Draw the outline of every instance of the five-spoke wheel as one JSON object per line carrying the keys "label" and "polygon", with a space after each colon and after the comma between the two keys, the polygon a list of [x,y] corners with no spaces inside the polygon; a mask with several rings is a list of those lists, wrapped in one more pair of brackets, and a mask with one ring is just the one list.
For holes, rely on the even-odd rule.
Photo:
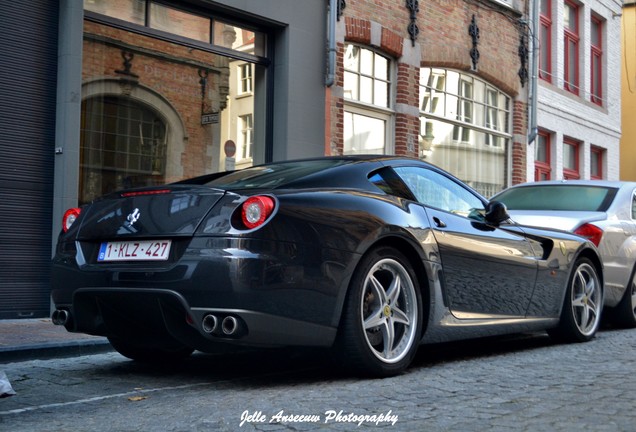
{"label": "five-spoke wheel", "polygon": [[600,281],[593,263],[588,258],[580,258],[575,264],[573,273],[570,277],[560,321],[558,328],[552,330],[550,334],[566,341],[586,341],[592,339],[598,330],[603,304],[603,294]]}
{"label": "five-spoke wheel", "polygon": [[352,279],[344,312],[338,347],[341,357],[347,365],[354,369],[380,376],[392,375],[403,371],[411,362],[417,350],[422,328],[422,303],[416,277],[407,260],[402,254],[391,248],[383,247],[371,251],[362,261]]}

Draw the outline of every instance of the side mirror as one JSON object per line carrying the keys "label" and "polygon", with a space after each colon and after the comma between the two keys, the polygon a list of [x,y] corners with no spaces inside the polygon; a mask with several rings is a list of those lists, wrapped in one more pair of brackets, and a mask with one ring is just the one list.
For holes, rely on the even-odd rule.
{"label": "side mirror", "polygon": [[507,211],[507,209],[504,203],[497,201],[492,201],[487,204],[486,209],[485,218],[487,222],[495,224],[499,224],[509,219],[510,217]]}

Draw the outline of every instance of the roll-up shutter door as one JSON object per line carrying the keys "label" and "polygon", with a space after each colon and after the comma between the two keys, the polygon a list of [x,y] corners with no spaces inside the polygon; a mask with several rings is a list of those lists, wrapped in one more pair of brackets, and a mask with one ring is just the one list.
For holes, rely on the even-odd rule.
{"label": "roll-up shutter door", "polygon": [[14,1],[0,3],[0,15],[2,22],[0,29],[0,284],[0,319],[49,316],[50,285],[51,226],[53,191],[58,22],[58,1]]}

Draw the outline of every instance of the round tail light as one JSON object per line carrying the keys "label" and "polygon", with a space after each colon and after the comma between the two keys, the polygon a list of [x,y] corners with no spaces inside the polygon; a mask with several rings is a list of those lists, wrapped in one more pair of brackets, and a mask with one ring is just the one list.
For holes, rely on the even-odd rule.
{"label": "round tail light", "polygon": [[62,223],[62,228],[64,232],[67,232],[71,226],[79,216],[81,209],[77,208],[71,208],[66,211],[63,216]]}
{"label": "round tail light", "polygon": [[275,206],[273,198],[266,196],[254,196],[249,198],[242,204],[241,211],[241,219],[244,226],[248,229],[253,229],[263,224],[273,212]]}

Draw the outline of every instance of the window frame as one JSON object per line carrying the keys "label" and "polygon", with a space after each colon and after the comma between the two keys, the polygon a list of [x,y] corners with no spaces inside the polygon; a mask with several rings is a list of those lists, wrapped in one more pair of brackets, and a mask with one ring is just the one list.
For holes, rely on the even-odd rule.
{"label": "window frame", "polygon": [[[347,90],[346,81],[343,86],[344,99],[351,102],[375,107],[383,109],[392,109],[394,79],[393,79],[393,59],[371,48],[356,44],[351,43],[347,43],[344,48],[343,57],[344,64],[343,69],[345,78],[349,74],[356,76],[356,89],[357,97],[347,97]],[[347,63],[344,58],[347,54],[349,47],[354,47],[360,50],[357,67],[356,69],[347,68]],[[362,89],[362,82],[366,80],[371,82],[371,102],[365,101],[361,99]],[[362,58],[365,52],[371,53],[372,57],[372,67],[374,69],[370,72],[362,70]],[[385,59],[387,63],[386,79],[377,76],[377,58]],[[376,103],[377,97],[378,84],[384,84],[386,87],[386,104],[380,104]]]}
{"label": "window frame", "polygon": [[366,107],[350,104],[345,104],[343,112],[343,154],[363,154],[370,153],[367,151],[361,151],[353,152],[347,151],[346,145],[346,139],[345,128],[347,123],[346,118],[346,114],[365,116],[377,120],[384,121],[385,125],[384,138],[384,153],[378,153],[381,154],[388,154],[393,152],[393,135],[391,132],[393,131],[394,117],[392,113],[384,111],[365,108]]}
{"label": "window frame", "polygon": [[252,63],[244,62],[246,63],[241,63],[237,66],[238,70],[238,89],[237,96],[253,95],[253,90],[254,78],[253,65]]}
{"label": "window frame", "polygon": [[[535,181],[544,180],[551,180],[552,176],[551,157],[551,139],[552,135],[548,132],[543,130],[539,130],[535,144]],[[538,139],[542,137],[545,141],[544,145],[545,149],[545,160],[541,160],[537,159],[538,149]],[[546,177],[542,177],[543,174]]]}
{"label": "window frame", "polygon": [[[569,0],[565,0],[564,5],[566,12],[568,7],[572,9],[574,17],[574,29],[570,29],[564,25],[564,72],[563,83],[564,89],[576,95],[579,95],[579,66],[580,58],[579,51],[580,47],[579,22],[579,6],[575,3]],[[571,71],[571,65],[574,65],[574,71]],[[570,55],[571,51],[574,56],[573,60]],[[573,49],[569,50],[571,46]]]}
{"label": "window frame", "polygon": [[[602,180],[604,176],[604,172],[603,168],[604,162],[604,155],[605,151],[603,148],[596,146],[591,146],[590,153],[590,178],[596,180]],[[596,163],[594,165],[592,155],[597,155]],[[596,174],[593,173],[593,167],[596,166]]]}
{"label": "window frame", "polygon": [[[348,97],[346,93],[347,89],[343,80],[343,149],[343,154],[356,154],[361,152],[349,152],[346,147],[347,136],[344,132],[347,114],[354,116],[364,116],[376,120],[383,121],[385,125],[383,149],[381,154],[391,154],[394,150],[394,137],[393,133],[395,118],[395,113],[393,109],[396,80],[396,70],[395,59],[371,47],[349,42],[346,42],[343,51],[343,79],[348,73],[356,75],[357,97]],[[347,68],[345,58],[349,47],[357,47],[360,51],[357,69]],[[362,78],[371,80],[372,94],[370,98],[371,103],[360,99]],[[387,80],[376,76],[376,61],[379,57],[385,59],[387,69],[386,74]],[[371,72],[361,70],[363,51],[372,54],[373,63]],[[386,105],[376,104],[377,96],[377,83],[383,83],[386,87]]]}
{"label": "window frame", "polygon": [[254,140],[254,116],[252,112],[244,115],[238,115],[238,125],[239,129],[237,135],[240,139],[239,147],[241,156],[239,161],[252,160],[253,156],[252,152]]}
{"label": "window frame", "polygon": [[603,35],[603,22],[599,17],[592,15],[591,20],[591,32],[593,31],[595,26],[596,26],[597,45],[593,44],[593,37],[590,38],[590,89],[590,98],[591,102],[601,106],[603,105],[603,42],[602,33]]}
{"label": "window frame", "polygon": [[[540,7],[539,37],[540,41],[540,48],[541,52],[539,56],[539,64],[538,73],[540,78],[550,83],[552,82],[552,8],[552,0],[541,0],[542,4],[546,5],[545,11],[547,12],[547,15],[542,12]],[[547,37],[543,38],[544,30]],[[544,56],[546,61],[545,65],[543,60]]]}
{"label": "window frame", "polygon": [[581,142],[572,138],[565,137],[563,140],[563,149],[565,155],[565,150],[566,146],[570,146],[573,150],[574,158],[574,163],[575,167],[566,167],[565,162],[565,156],[563,159],[563,178],[572,180],[581,178],[580,171],[580,156]]}

